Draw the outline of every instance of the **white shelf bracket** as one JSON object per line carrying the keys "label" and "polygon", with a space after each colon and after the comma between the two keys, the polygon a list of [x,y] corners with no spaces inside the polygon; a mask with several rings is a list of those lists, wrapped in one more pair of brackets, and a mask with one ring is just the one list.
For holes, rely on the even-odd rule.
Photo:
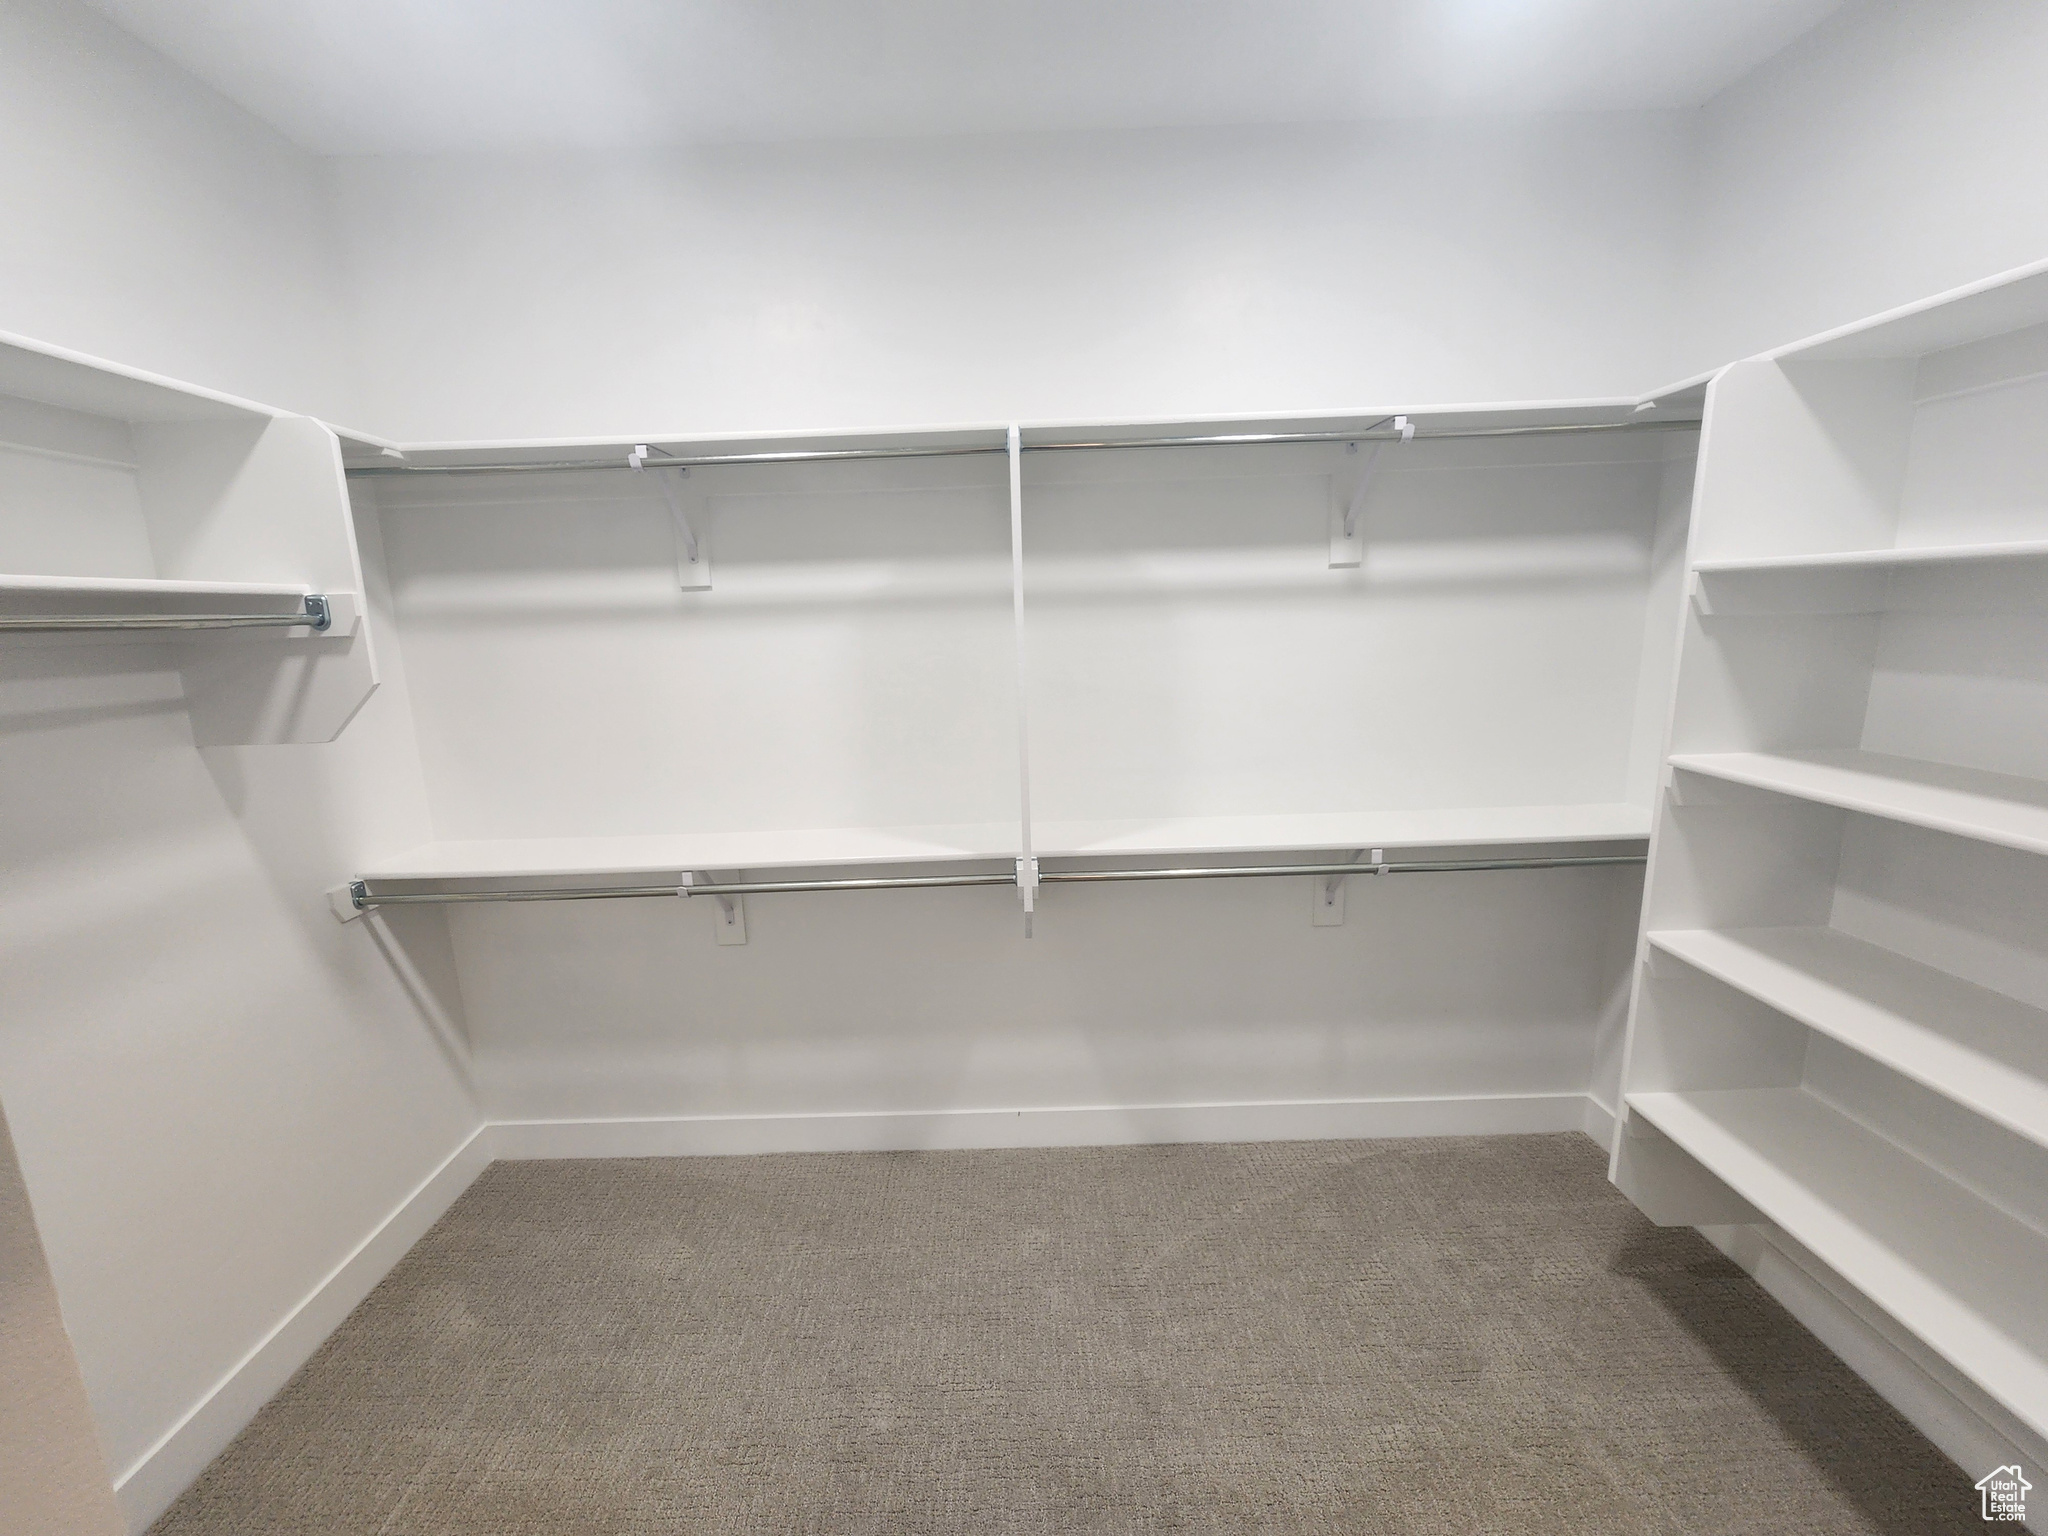
{"label": "white shelf bracket", "polygon": [[[745,909],[743,896],[711,892],[718,908],[714,928],[715,942],[721,946],[747,944]],[[698,883],[696,873],[684,872],[680,878],[677,894],[684,897],[691,896],[693,887]],[[704,883],[711,886],[718,883],[715,878],[707,878]]]}
{"label": "white shelf bracket", "polygon": [[[678,580],[681,591],[709,590],[712,584],[708,554],[695,522],[691,518],[688,502],[701,500],[687,480],[689,469],[678,467],[653,476],[669,507],[676,535]],[[628,456],[628,466],[636,472],[644,472],[655,451],[640,443]]]}
{"label": "white shelf bracket", "polygon": [[[1332,494],[1330,568],[1354,568],[1362,564],[1363,548],[1362,527],[1364,509],[1380,464],[1384,441],[1370,443],[1361,456],[1358,443],[1346,444],[1346,455],[1362,458],[1348,495],[1340,506]],[[1393,422],[1400,443],[1412,442],[1415,434],[1414,424],[1404,415],[1398,415]]]}
{"label": "white shelf bracket", "polygon": [[[1340,873],[1324,877],[1315,887],[1315,905],[1312,912],[1312,925],[1319,927],[1342,926],[1345,915],[1345,885],[1349,875]],[[1359,863],[1360,872],[1381,875],[1389,873],[1384,849],[1371,849],[1371,859]]]}

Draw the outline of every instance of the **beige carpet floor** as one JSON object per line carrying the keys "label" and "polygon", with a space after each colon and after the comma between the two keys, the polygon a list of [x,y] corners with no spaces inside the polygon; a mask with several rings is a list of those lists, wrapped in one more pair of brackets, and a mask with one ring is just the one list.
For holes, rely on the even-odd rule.
{"label": "beige carpet floor", "polygon": [[1629,1533],[1950,1533],[1979,1527],[1972,1484],[1739,1271],[1690,1231],[1651,1228],[1605,1180],[1603,1156],[1583,1136],[501,1164],[490,1169],[160,1523],[156,1536],[484,1536],[719,1533]]}

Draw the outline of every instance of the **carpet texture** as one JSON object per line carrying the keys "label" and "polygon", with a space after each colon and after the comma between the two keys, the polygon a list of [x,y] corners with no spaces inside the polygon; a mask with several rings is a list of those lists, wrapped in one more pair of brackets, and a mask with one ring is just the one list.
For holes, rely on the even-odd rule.
{"label": "carpet texture", "polygon": [[1978,1526],[1972,1483],[1696,1233],[1650,1227],[1605,1180],[1602,1154],[1583,1136],[1435,1140],[495,1164],[154,1528],[155,1536],[573,1536],[577,1533],[1344,1533],[1921,1533]]}

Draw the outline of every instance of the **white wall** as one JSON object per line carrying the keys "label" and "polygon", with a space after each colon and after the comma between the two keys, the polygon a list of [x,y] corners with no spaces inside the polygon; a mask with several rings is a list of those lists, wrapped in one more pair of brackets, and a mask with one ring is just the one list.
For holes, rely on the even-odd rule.
{"label": "white wall", "polygon": [[1689,171],[1689,115],[1674,112],[1441,124],[995,137],[556,158],[353,159],[334,162],[358,339],[366,370],[364,428],[415,440],[1148,415],[1627,393],[1662,383]]}
{"label": "white wall", "polygon": [[1694,207],[1695,233],[1674,373],[1684,376],[2048,256],[2048,9],[2040,0],[1866,0],[1846,9],[1716,98],[1701,115],[1701,169]]}
{"label": "white wall", "polygon": [[4,1117],[0,1115],[0,1383],[0,1488],[6,1489],[8,1528],[16,1536],[111,1536],[123,1528],[109,1485],[108,1472]]}
{"label": "white wall", "polygon": [[[301,1359],[290,1340],[234,1382],[228,1379],[469,1136],[477,1121],[460,1034],[460,1004],[443,928],[428,919],[400,955],[384,931],[337,925],[322,892],[368,856],[424,837],[426,813],[400,657],[383,646],[384,680],[337,745],[195,749],[171,648],[15,640],[0,658],[0,774],[9,806],[0,830],[0,946],[8,973],[0,1004],[0,1087],[96,1420],[131,1518],[146,1520],[191,1478]],[[371,542],[372,622],[388,622]]]}
{"label": "white wall", "polygon": [[102,19],[68,0],[6,0],[0,17],[0,329],[226,392],[343,422],[353,419],[355,405],[331,221],[318,161]]}

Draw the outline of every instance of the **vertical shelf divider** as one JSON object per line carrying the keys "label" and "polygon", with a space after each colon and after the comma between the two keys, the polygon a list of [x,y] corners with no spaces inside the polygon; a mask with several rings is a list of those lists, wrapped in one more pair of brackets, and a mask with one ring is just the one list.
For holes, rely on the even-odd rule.
{"label": "vertical shelf divider", "polygon": [[1020,819],[1020,847],[1017,865],[1017,886],[1024,912],[1026,937],[1032,936],[1038,869],[1033,849],[1031,792],[1029,760],[1028,683],[1026,656],[1020,427],[1013,422],[1007,432],[1015,660]]}

